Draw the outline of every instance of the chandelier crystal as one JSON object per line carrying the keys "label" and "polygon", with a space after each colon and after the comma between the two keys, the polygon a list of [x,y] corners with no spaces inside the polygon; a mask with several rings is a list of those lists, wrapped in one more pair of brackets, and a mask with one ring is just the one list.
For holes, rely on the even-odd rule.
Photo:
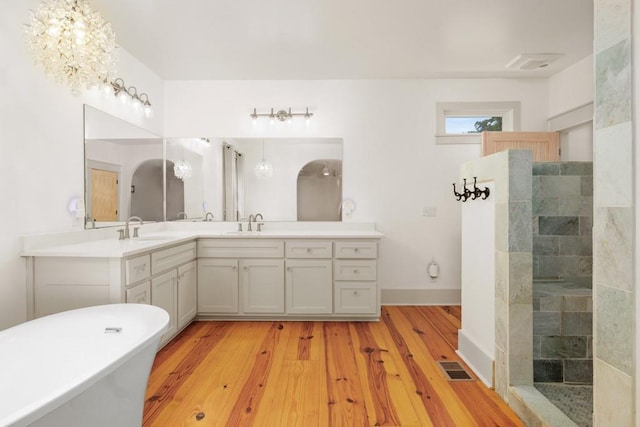
{"label": "chandelier crystal", "polygon": [[184,181],[192,176],[193,171],[191,166],[189,162],[184,160],[178,160],[174,165],[174,175],[178,178]]}
{"label": "chandelier crystal", "polygon": [[75,95],[82,89],[88,89],[101,84],[115,73],[115,64],[118,58],[115,36],[110,24],[104,21],[98,12],[92,10],[86,0],[45,0],[36,11],[31,11],[31,23],[25,26],[27,47],[37,66],[43,69],[45,73],[57,81],[70,87]]}

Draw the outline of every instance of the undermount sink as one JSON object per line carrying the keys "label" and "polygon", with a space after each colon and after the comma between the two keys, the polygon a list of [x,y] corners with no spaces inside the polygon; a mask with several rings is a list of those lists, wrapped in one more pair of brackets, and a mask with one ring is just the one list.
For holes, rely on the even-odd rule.
{"label": "undermount sink", "polygon": [[224,232],[224,234],[231,235],[247,235],[256,234],[259,232],[253,231],[226,231],[228,232]]}
{"label": "undermount sink", "polygon": [[150,235],[148,236],[143,236],[132,238],[132,240],[137,241],[150,241],[169,240],[177,238],[175,236],[157,235]]}

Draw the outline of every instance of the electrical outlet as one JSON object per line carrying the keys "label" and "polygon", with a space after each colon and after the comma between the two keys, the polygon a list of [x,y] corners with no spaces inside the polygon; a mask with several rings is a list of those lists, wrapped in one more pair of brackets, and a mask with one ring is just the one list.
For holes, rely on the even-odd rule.
{"label": "electrical outlet", "polygon": [[437,213],[437,208],[435,207],[423,207],[422,214],[423,216],[428,217],[436,217]]}

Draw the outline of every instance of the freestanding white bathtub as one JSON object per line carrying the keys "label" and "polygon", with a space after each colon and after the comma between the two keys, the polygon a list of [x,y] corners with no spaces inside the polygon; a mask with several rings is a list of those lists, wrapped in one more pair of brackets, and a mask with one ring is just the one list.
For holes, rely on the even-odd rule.
{"label": "freestanding white bathtub", "polygon": [[112,304],[68,311],[36,319],[0,332],[0,426],[68,427],[72,426],[139,427],[142,421],[145,392],[150,371],[162,335],[168,326],[169,317],[166,311],[155,306],[139,304]]}

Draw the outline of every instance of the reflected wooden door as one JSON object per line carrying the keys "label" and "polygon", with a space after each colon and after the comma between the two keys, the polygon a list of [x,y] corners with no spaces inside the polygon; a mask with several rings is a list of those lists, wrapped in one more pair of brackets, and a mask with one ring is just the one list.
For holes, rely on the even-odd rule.
{"label": "reflected wooden door", "polygon": [[118,183],[118,174],[115,172],[97,169],[91,169],[91,215],[94,220],[99,221],[117,221],[118,209],[118,205],[117,201],[118,193],[117,189]]}
{"label": "reflected wooden door", "polygon": [[499,132],[487,131],[482,133],[482,156],[486,156],[498,152],[510,149],[531,149],[534,162],[555,162],[560,161],[560,141],[558,132]]}

